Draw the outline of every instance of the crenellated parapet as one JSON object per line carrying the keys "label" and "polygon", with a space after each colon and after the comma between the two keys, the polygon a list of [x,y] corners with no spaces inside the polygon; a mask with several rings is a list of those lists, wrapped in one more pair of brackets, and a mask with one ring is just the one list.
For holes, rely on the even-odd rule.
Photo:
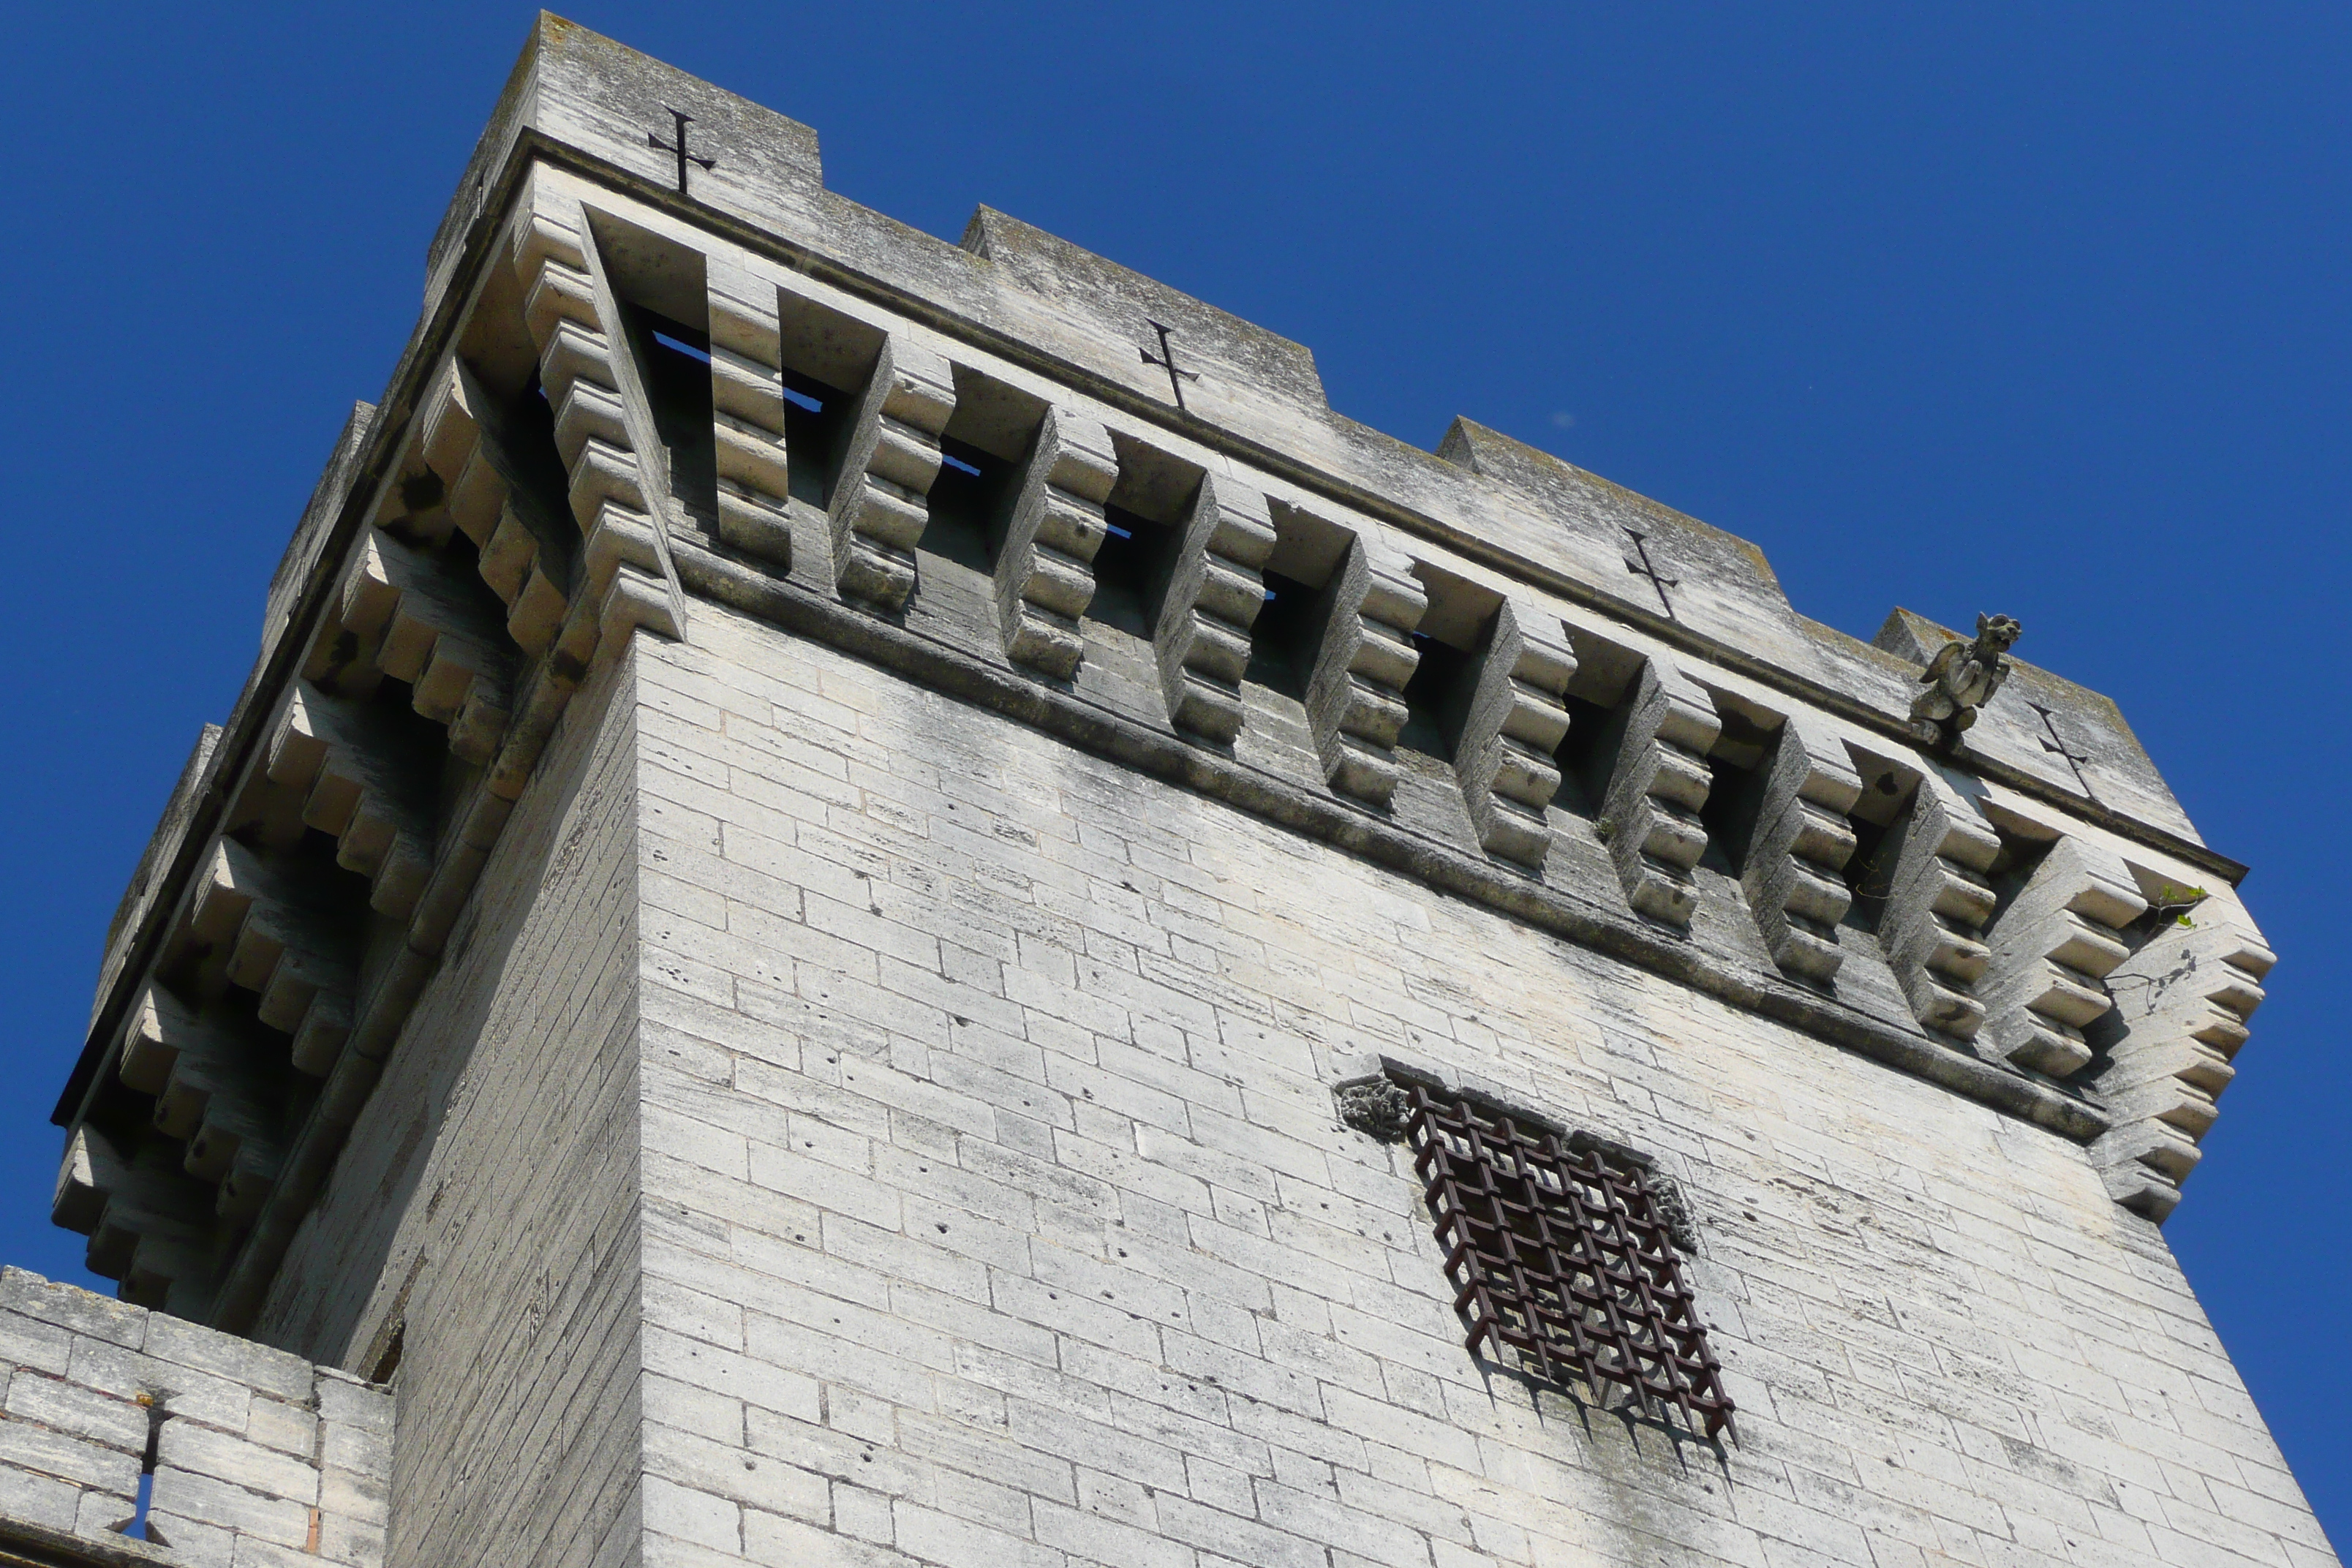
{"label": "crenellated parapet", "polygon": [[2202,845],[2111,703],[2011,657],[1925,736],[1911,711],[1929,671],[1961,668],[1958,635],[1901,611],[1866,645],[1798,616],[1754,547],[1466,419],[1423,453],[1332,414],[1305,350],[993,214],[955,247],[878,223],[856,237],[772,207],[732,209],[722,181],[688,200],[596,146],[544,147],[611,117],[545,122],[503,150],[436,256],[427,319],[382,408],[353,419],[271,591],[262,668],[231,722],[199,750],[110,943],[85,1053],[58,1113],[68,1134],[56,1209],[131,1298],[235,1325],[247,1318],[395,1050],[568,704],[643,631],[688,640],[705,606],[842,648],[919,683],[1745,1010],[1948,1086],[2082,1143],[2120,1204],[2158,1219],[2177,1201],[2272,961],[2231,889],[2242,869]]}

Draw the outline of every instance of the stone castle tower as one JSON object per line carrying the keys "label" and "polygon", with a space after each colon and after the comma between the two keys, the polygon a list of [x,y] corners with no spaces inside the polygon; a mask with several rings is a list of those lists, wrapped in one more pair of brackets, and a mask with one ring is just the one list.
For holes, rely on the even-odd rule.
{"label": "stone castle tower", "polygon": [[423,318],[379,405],[356,408],[270,587],[258,660],[228,720],[200,741],[110,931],[89,1037],[56,1112],[68,1135],[54,1208],[127,1305],[13,1272],[0,1281],[0,1562],[998,1568],[1466,1568],[1472,1564],[2321,1564],[2336,1561],[2162,1238],[2273,961],[2233,889],[2111,702],[2007,654],[2013,623],[1958,635],[1898,610],[1867,646],[1793,612],[1757,548],[1464,419],[1430,454],[1334,415],[1307,351],[984,207],[951,247],[826,192],[814,132],[560,20],[542,16],[430,248]]}

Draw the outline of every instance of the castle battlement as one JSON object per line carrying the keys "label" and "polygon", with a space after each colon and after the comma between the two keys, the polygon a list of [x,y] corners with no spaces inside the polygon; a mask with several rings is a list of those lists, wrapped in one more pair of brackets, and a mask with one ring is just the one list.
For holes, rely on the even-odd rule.
{"label": "castle battlement", "polygon": [[[416,1362],[420,1303],[521,1289],[530,1324],[595,1321],[535,1365],[670,1354],[610,1293],[691,1211],[731,1224],[720,1177],[798,1205],[761,1247],[853,1224],[874,1250],[938,1242],[964,1214],[1096,1207],[1171,1247],[1195,1208],[1277,1247],[1264,1217],[1330,1182],[1392,1247],[1424,1220],[1374,1218],[1391,1154],[1338,1123],[1412,1144],[1454,1269],[1487,1232],[1443,1232],[1487,1139],[1515,1149],[1528,1192],[1623,1212],[1625,1258],[1699,1251],[1710,1215],[1744,1236],[1771,1177],[1708,1173],[1759,1127],[1815,1174],[1845,1159],[1807,1146],[1875,1096],[1905,1108],[1897,1188],[2030,1211],[2177,1278],[2156,1231],[2196,1163],[2273,958],[2234,890],[2245,868],[2205,847],[2113,702],[2008,653],[2013,624],[1954,632],[1897,609],[1868,644],[1798,614],[1758,547],[1464,418],[1423,452],[1333,412],[1308,350],[985,207],[951,246],[825,191],[814,132],[553,17],[541,17],[430,247],[423,316],[380,404],[354,410],[270,588],[259,661],[228,720],[200,741],[110,931],[88,1038],[56,1112],[68,1137],[54,1209],[128,1300],[366,1373]],[[1723,1322],[1747,1290],[1734,1242],[1623,1342],[1688,1368],[1687,1433],[1771,1427],[1778,1348],[1751,1322],[1717,1382],[1696,1311]],[[976,1369],[1028,1349],[901,1347],[881,1315],[823,1332],[804,1312],[789,1338],[811,1356],[835,1332],[1006,1399],[1021,1382]],[[831,1512],[739,1497],[707,1549],[777,1557],[853,1526]],[[1003,1215],[996,1300],[1120,1272],[1106,1254],[1054,1277]],[[1543,1355],[1549,1340],[1463,1286],[1472,1351]],[[1235,1343],[1283,1269],[1234,1242]],[[1422,1357],[1370,1331],[1339,1333],[1359,1373]],[[472,1324],[432,1363],[444,1379],[504,1341]],[[907,1481],[897,1546],[929,1563],[1012,1560],[908,1541]],[[424,1384],[430,1426],[465,1427],[456,1384]],[[643,1496],[646,1527],[694,1486],[679,1470]],[[860,1313],[923,1317],[889,1293],[842,1288]],[[603,1205],[558,1224],[554,1171]],[[1357,1391],[1433,1424],[1444,1399]],[[664,1364],[660,1375],[738,1402],[743,1390]],[[1116,1109],[1118,1152],[1072,1152]],[[1118,1395],[1069,1394],[1108,1431]],[[1762,1108],[1673,1114],[1679,1094]],[[729,1300],[716,1274],[662,1285]]]}

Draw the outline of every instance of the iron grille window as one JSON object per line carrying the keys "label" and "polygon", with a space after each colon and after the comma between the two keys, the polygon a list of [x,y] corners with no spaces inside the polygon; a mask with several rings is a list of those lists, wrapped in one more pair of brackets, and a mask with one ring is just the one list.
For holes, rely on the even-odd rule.
{"label": "iron grille window", "polygon": [[1416,1083],[1404,1086],[1412,1099],[1409,1137],[1472,1354],[1486,1343],[1497,1362],[1515,1352],[1521,1366],[1547,1382],[1582,1381],[1599,1405],[1606,1384],[1628,1391],[1651,1415],[1677,1409],[1691,1430],[1711,1438],[1731,1426],[1733,1410],[1677,1257],[1668,1204],[1640,1166],[1593,1147],[1576,1149],[1551,1130],[1520,1126],[1513,1119]]}

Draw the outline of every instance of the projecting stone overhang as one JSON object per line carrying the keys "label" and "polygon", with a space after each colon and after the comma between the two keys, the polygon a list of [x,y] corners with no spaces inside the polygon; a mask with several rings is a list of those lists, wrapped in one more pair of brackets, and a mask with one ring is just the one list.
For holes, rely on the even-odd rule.
{"label": "projecting stone overhang", "polygon": [[227,722],[202,740],[115,920],[85,1048],[57,1110],[70,1135],[57,1210],[134,1297],[236,1328],[247,1321],[426,985],[478,871],[572,692],[636,632],[690,638],[698,605],[758,617],[1794,1027],[2085,1142],[2120,1203],[2160,1219],[2194,1160],[2271,958],[2233,890],[2244,868],[2204,847],[2112,702],[2021,662],[1965,731],[1926,738],[1912,711],[1925,666],[1958,636],[1899,610],[1869,645],[1797,616],[1758,548],[1465,419],[1425,453],[1331,412],[1307,350],[984,207],[953,247],[825,192],[814,132],[567,23],[542,16],[429,252],[425,314],[380,406],[355,409],[269,591],[260,660]]}

